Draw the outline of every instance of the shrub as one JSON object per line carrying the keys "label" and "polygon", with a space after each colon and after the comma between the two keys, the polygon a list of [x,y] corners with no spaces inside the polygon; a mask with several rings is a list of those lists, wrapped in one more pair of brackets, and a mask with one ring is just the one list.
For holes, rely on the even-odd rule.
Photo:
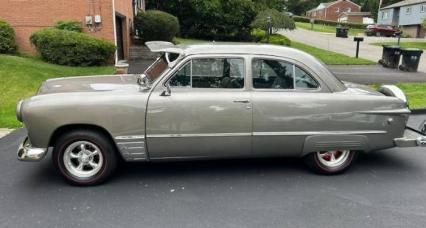
{"label": "shrub", "polygon": [[61,30],[65,30],[77,32],[82,32],[82,26],[80,22],[76,21],[58,21],[55,25],[54,27]]}
{"label": "shrub", "polygon": [[[365,29],[366,27],[367,26],[363,24],[351,23],[343,23],[332,21],[327,20],[315,19],[314,25],[315,24],[321,24],[333,26],[343,25],[345,27],[355,29]],[[298,16],[293,16],[294,21],[299,22],[310,23],[310,18]]]}
{"label": "shrub", "polygon": [[288,29],[292,30],[295,28],[295,24],[293,19],[288,16],[288,14],[282,13],[274,9],[269,9],[262,11],[257,15],[255,19],[252,23],[252,27],[262,29],[266,31],[267,31],[268,27],[268,21],[267,17],[271,17],[271,24],[273,29],[273,33],[275,33],[280,29]]}
{"label": "shrub", "polygon": [[[291,46],[291,40],[287,38],[287,37],[280,34],[272,34],[269,39],[269,44],[282,45],[287,46]],[[266,36],[259,42],[264,43],[268,43],[267,41],[267,37]]]}
{"label": "shrub", "polygon": [[17,47],[15,39],[15,34],[13,29],[12,28],[7,22],[0,20],[0,53],[7,54],[12,54],[16,52],[17,48]]}
{"label": "shrub", "polygon": [[266,36],[266,32],[263,30],[255,28],[256,29],[253,29],[251,33],[252,37],[252,40],[255,42],[259,42]]}
{"label": "shrub", "polygon": [[36,32],[31,35],[30,39],[43,59],[49,62],[62,65],[81,66],[101,65],[106,63],[111,60],[115,51],[115,45],[108,41],[92,37],[86,34],[52,28],[46,28],[48,29],[43,29]]}
{"label": "shrub", "polygon": [[179,30],[179,23],[177,18],[172,15],[165,12],[160,11],[156,10],[149,10],[145,12],[140,12],[135,19],[135,29],[137,30],[137,34],[144,42],[156,40],[167,41],[172,42],[173,38],[178,34]]}

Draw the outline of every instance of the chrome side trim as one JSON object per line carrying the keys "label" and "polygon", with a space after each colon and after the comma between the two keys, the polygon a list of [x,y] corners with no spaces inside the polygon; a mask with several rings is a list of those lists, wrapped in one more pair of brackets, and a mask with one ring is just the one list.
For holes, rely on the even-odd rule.
{"label": "chrome side trim", "polygon": [[115,137],[117,146],[121,154],[126,161],[146,160],[147,158],[144,136],[117,136],[119,137]]}
{"label": "chrome side trim", "polygon": [[367,114],[409,114],[412,112],[408,109],[395,109],[393,110],[379,110],[363,111],[362,111],[358,113]]}
{"label": "chrome side trim", "polygon": [[188,137],[229,137],[246,136],[250,136],[253,134],[249,133],[201,133],[199,134],[151,134],[146,136],[149,138],[169,138]]}
{"label": "chrome side trim", "polygon": [[32,147],[31,143],[28,138],[27,136],[23,141],[19,147],[17,152],[17,156],[18,160],[23,161],[39,161],[43,159],[47,153],[48,149],[46,148],[36,148]]}
{"label": "chrome side trim", "polygon": [[143,139],[146,137],[143,135],[129,135],[127,136],[116,136],[115,139],[118,140],[128,140],[139,139]]}
{"label": "chrome side trim", "polygon": [[285,132],[253,132],[253,136],[300,136],[319,135],[349,135],[376,134],[386,134],[387,132],[388,131],[374,130],[365,130],[363,131],[305,131]]}
{"label": "chrome side trim", "polygon": [[196,134],[152,134],[146,136],[149,138],[168,138],[191,137],[227,137],[250,136],[298,136],[321,135],[353,135],[362,134],[386,134],[388,131],[374,130],[366,130],[364,131],[306,131],[284,132],[264,132],[242,133],[214,133],[202,134],[204,133]]}

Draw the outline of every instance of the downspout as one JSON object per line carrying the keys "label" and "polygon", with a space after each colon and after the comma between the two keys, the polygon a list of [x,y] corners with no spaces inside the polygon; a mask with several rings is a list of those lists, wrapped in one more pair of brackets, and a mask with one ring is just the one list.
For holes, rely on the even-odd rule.
{"label": "downspout", "polygon": [[116,49],[115,52],[115,64],[119,63],[118,62],[118,54],[117,45],[118,47],[117,39],[116,22],[116,17],[115,4],[115,0],[112,0],[112,7],[113,25],[114,41]]}

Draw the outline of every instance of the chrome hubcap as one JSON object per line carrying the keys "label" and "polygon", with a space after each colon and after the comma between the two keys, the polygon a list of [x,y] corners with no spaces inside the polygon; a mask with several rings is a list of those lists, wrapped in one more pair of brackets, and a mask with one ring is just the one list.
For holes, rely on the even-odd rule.
{"label": "chrome hubcap", "polygon": [[350,150],[335,150],[333,151],[325,151],[317,152],[316,154],[320,163],[328,167],[332,167],[331,168],[340,166],[341,165],[348,159],[350,152]]}
{"label": "chrome hubcap", "polygon": [[66,149],[63,158],[64,165],[68,172],[78,178],[88,178],[92,177],[98,173],[102,167],[103,163],[103,157],[101,152],[100,154],[100,149],[94,144],[90,142],[86,141],[78,141],[69,145]]}

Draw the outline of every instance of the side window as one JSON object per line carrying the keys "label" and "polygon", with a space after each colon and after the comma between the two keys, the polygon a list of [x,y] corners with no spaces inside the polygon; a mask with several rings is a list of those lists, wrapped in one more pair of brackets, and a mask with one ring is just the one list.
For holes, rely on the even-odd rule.
{"label": "side window", "polygon": [[191,62],[187,62],[183,67],[178,70],[175,74],[169,81],[169,85],[173,87],[190,87],[191,75]]}
{"label": "side window", "polygon": [[319,84],[307,73],[303,70],[297,66],[295,66],[295,79],[296,89],[315,89],[319,87]]}
{"label": "side window", "polygon": [[284,61],[264,59],[254,59],[252,63],[252,68],[253,84],[254,88],[263,89],[294,89],[294,81],[293,64]]}
{"label": "side window", "polygon": [[244,63],[243,59],[231,58],[228,59],[224,58],[209,58],[205,59],[196,59],[192,60],[192,87],[195,88],[244,88]]}

